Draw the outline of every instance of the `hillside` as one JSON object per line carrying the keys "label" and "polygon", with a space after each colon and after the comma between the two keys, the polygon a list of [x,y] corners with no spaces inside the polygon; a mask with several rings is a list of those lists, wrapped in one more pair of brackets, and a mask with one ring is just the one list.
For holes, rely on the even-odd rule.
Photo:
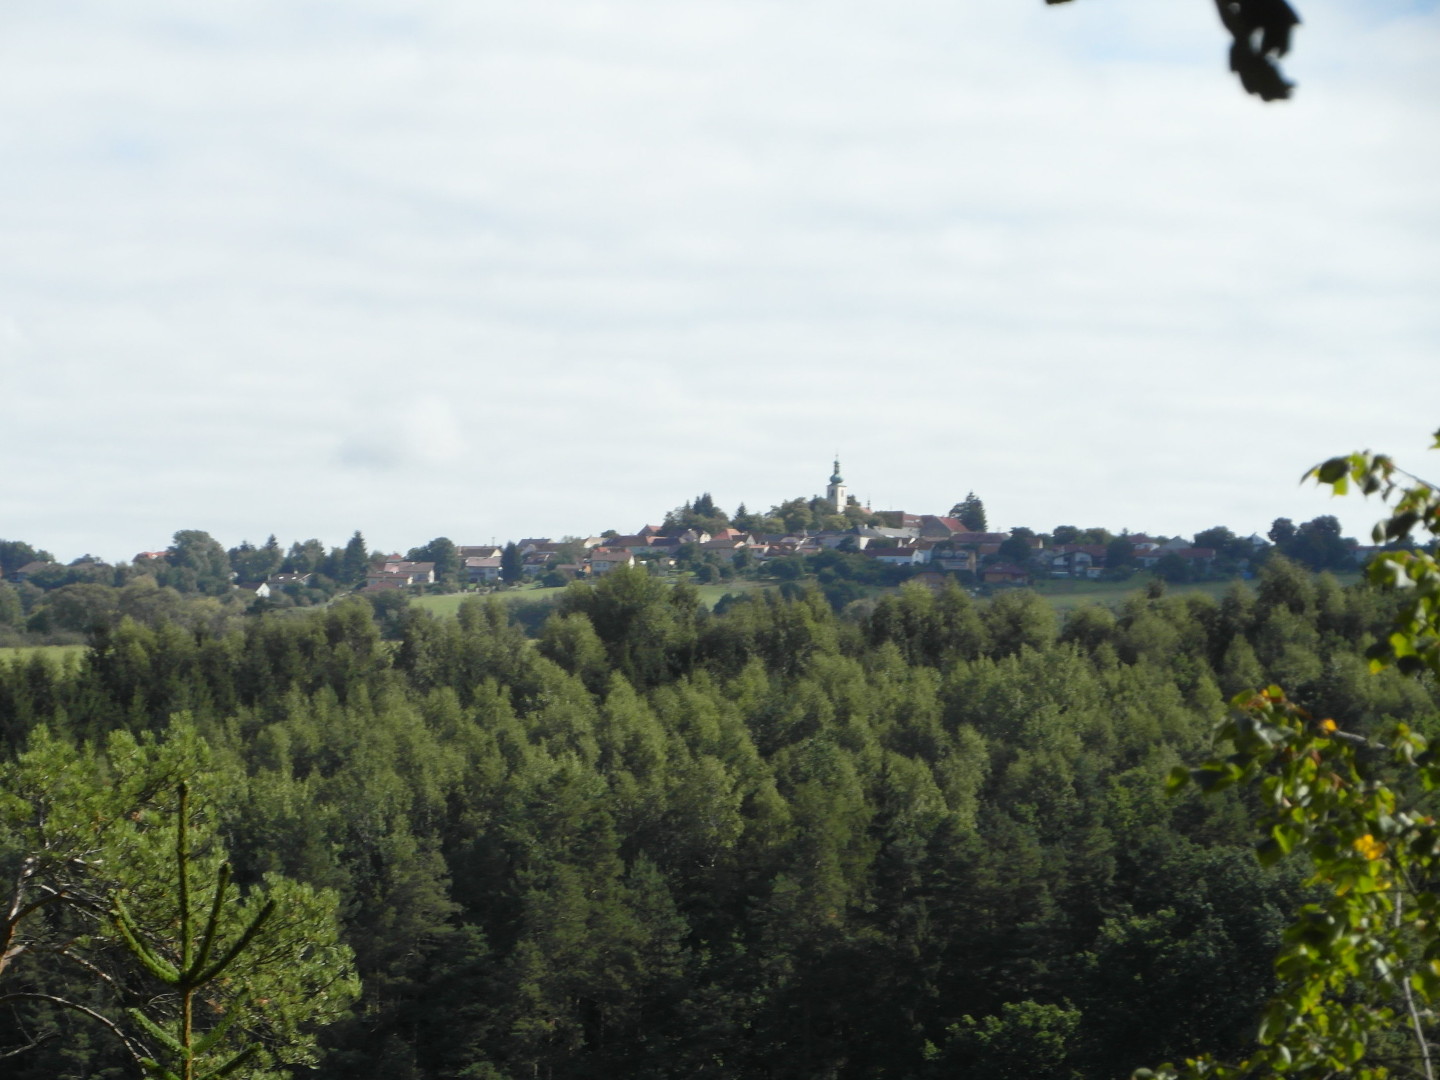
{"label": "hillside", "polygon": [[[41,724],[79,741],[122,727],[170,741],[193,729],[214,755],[201,778],[243,885],[270,871],[338,890],[342,937],[353,948],[364,994],[351,1018],[320,1033],[330,1051],[315,1075],[341,1077],[938,1077],[973,1068],[979,1075],[1108,1077],[1201,1048],[1226,1053],[1249,1039],[1273,978],[1268,960],[1301,886],[1292,867],[1260,868],[1252,858],[1243,799],[1164,796],[1166,772],[1203,754],[1228,694],[1272,678],[1352,732],[1394,717],[1428,730],[1437,714],[1434,685],[1369,674],[1360,653],[1391,612],[1383,596],[1272,561],[1251,590],[1126,598],[1115,611],[1091,604],[1062,618],[1037,595],[1007,591],[980,605],[961,590],[909,587],[840,616],[812,585],[789,598],[768,591],[709,614],[694,591],[631,570],[567,590],[531,642],[499,602],[469,598],[447,619],[413,607],[388,615],[355,598],[318,611],[276,613],[217,628],[123,622],[76,666],[0,660],[0,713],[8,756]],[[15,1079],[94,1076],[119,1063],[116,1048],[82,1018],[22,1009],[0,1018],[0,1046],[40,1023],[58,1038],[6,1064]],[[107,994],[72,972],[71,988],[104,1007]],[[11,986],[42,974],[21,964],[4,976]]]}

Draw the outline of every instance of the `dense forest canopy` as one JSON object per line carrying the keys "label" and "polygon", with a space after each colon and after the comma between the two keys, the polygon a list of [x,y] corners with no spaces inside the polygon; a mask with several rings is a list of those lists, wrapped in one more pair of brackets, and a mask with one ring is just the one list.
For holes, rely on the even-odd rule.
{"label": "dense forest canopy", "polygon": [[[1280,556],[1269,559],[1253,589],[1237,583],[1221,600],[1154,589],[1114,609],[1083,607],[1063,620],[1036,594],[1013,590],[981,604],[953,585],[937,592],[915,585],[839,615],[813,584],[705,610],[692,590],[631,569],[570,589],[531,634],[495,599],[469,598],[453,620],[348,598],[325,608],[222,621],[121,618],[63,667],[39,656],[0,662],[0,738],[10,760],[41,735],[97,749],[116,731],[201,741],[214,820],[244,891],[271,874],[337,895],[342,939],[353,952],[363,991],[351,1015],[318,1033],[330,1050],[315,1075],[342,1077],[940,1077],[968,1067],[987,1077],[1115,1077],[1145,1063],[1246,1044],[1275,979],[1269,961],[1302,888],[1296,868],[1255,864],[1245,795],[1165,797],[1166,773],[1204,753],[1229,694],[1274,680],[1351,732],[1399,719],[1425,730],[1437,714],[1434,682],[1370,674],[1363,653],[1395,613],[1385,594],[1319,577]],[[6,1062],[15,1078],[126,1075],[121,1048],[84,1016],[18,1005],[0,1015],[0,1046],[19,1046],[41,1030],[58,1036]],[[116,1003],[81,971],[16,962],[0,976],[0,988],[60,985],[102,1010]],[[0,854],[6,880],[24,854],[10,836]]]}

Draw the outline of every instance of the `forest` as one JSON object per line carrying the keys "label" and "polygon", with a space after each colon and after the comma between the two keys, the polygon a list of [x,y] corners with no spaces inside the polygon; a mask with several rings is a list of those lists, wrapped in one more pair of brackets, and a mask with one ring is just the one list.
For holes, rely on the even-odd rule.
{"label": "forest", "polygon": [[[1429,732],[1437,717],[1435,680],[1370,669],[1364,655],[1395,617],[1397,600],[1367,585],[1345,587],[1278,556],[1217,602],[1203,595],[1167,596],[1159,581],[1118,608],[1083,607],[1061,621],[1039,596],[1014,590],[981,604],[953,585],[938,593],[916,585],[839,615],[814,586],[741,599],[712,614],[692,591],[632,570],[569,586],[544,624],[527,632],[495,598],[468,598],[451,620],[410,609],[385,614],[360,598],[224,623],[124,618],[63,666],[40,656],[0,662],[0,746],[6,783],[0,881],[21,874],[55,774],[89,763],[77,783],[123,790],[121,756],[167,759],[195,793],[197,834],[228,853],[237,896],[275,895],[306,918],[335,922],[320,980],[334,992],[254,1030],[270,1049],[270,1075],[396,1078],[762,1077],[767,1078],[1102,1078],[1203,1051],[1233,1055],[1253,1040],[1284,926],[1309,890],[1294,859],[1263,866],[1253,856],[1254,791],[1166,795],[1166,774],[1206,756],[1230,695],[1271,682],[1350,733],[1400,721]],[[0,973],[0,1052],[13,1079],[137,1076],[123,1039],[58,997],[120,1021],[166,1003],[98,921],[67,930],[59,913]],[[106,803],[118,824],[165,848],[169,833],[115,796]],[[89,968],[39,944],[51,930],[89,950]],[[163,780],[134,799],[164,799]]]}

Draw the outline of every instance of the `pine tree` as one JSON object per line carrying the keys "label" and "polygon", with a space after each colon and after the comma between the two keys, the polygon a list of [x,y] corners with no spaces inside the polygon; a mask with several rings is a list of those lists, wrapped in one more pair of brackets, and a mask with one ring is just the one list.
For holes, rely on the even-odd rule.
{"label": "pine tree", "polygon": [[339,567],[340,579],[343,584],[357,587],[364,584],[369,564],[369,557],[365,541],[358,529],[345,546]]}
{"label": "pine tree", "polygon": [[[207,776],[208,752],[189,727],[176,724],[163,740],[138,741],[124,732],[112,733],[102,754],[37,731],[28,750],[0,770],[0,833],[25,850],[0,929],[0,1004],[12,1009],[59,1007],[108,1031],[146,1076],[166,1080],[207,1080],[233,1074],[248,1063],[247,1075],[277,1077],[275,1070],[317,1061],[314,1027],[338,1019],[358,990],[347,949],[337,941],[336,897],[276,875],[236,898],[228,863],[204,815],[195,809],[184,776]],[[132,997],[134,987],[147,978],[166,987],[159,993]]]}
{"label": "pine tree", "polygon": [[985,509],[982,501],[971,490],[961,502],[956,504],[950,511],[950,516],[958,519],[969,532],[986,532],[987,524]]}

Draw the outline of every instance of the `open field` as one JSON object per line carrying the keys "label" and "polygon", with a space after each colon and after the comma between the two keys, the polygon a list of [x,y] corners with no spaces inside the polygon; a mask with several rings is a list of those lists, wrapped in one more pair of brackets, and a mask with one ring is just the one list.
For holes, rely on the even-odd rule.
{"label": "open field", "polygon": [[[1033,590],[1049,602],[1056,611],[1063,616],[1080,607],[1092,604],[1112,608],[1117,607],[1132,596],[1144,594],[1149,579],[1132,579],[1118,582],[1049,580],[1035,583]],[[1218,600],[1233,586],[1233,580],[1179,584],[1167,584],[1164,593],[1168,596],[1201,593]],[[1251,583],[1241,582],[1244,587],[1251,588]]]}
{"label": "open field", "polygon": [[[564,592],[563,588],[548,588],[532,585],[487,594],[463,593],[415,597],[411,604],[441,617],[453,617],[464,600],[476,596],[486,597],[492,596],[504,603],[533,603],[552,599]],[[771,590],[777,586],[770,582],[740,580],[727,583],[696,586],[701,602],[710,609],[727,594],[739,594]]]}
{"label": "open field", "polygon": [[[1108,607],[1117,607],[1132,595],[1143,594],[1149,582],[1149,577],[1138,576],[1127,581],[1041,580],[1032,585],[1033,590],[1050,602],[1057,612],[1063,616],[1076,608],[1090,603]],[[1217,600],[1224,596],[1238,579],[1175,584],[1167,583],[1165,589],[1166,596],[1200,593]],[[1332,575],[1343,585],[1355,584],[1362,578],[1358,571]],[[1244,588],[1253,589],[1253,582],[1239,581]]]}
{"label": "open field", "polygon": [[701,601],[708,608],[712,608],[727,594],[738,596],[744,594],[771,591],[778,587],[775,583],[745,580],[737,580],[732,582],[696,586]]}
{"label": "open field", "polygon": [[[1144,593],[1150,580],[1149,576],[1138,576],[1125,581],[1039,580],[1030,587],[1050,603],[1062,617],[1079,607],[1092,604],[1115,608],[1131,597]],[[453,617],[464,600],[475,595],[492,596],[506,604],[540,602],[558,597],[564,589],[528,585],[488,594],[464,593],[415,597],[411,604],[443,617]],[[711,609],[727,594],[737,595],[775,590],[779,585],[768,581],[738,580],[732,582],[696,586],[701,602]],[[1219,601],[1237,580],[1220,580],[1166,585],[1165,594],[1170,596],[1200,593]],[[1358,572],[1333,575],[1344,585],[1356,584],[1362,576]],[[865,591],[876,595],[897,591],[889,588],[872,588]],[[1244,588],[1253,588],[1253,582],[1242,582]]]}
{"label": "open field", "polygon": [[560,588],[546,588],[534,585],[527,585],[516,588],[489,593],[469,592],[415,597],[411,601],[412,606],[426,610],[439,617],[454,617],[461,603],[470,598],[488,599],[492,597],[505,604],[538,602],[559,596],[564,590]]}
{"label": "open field", "polygon": [[48,645],[44,646],[30,646],[0,647],[0,663],[9,662],[27,662],[33,657],[37,655],[58,666],[83,656],[88,647],[84,645]]}

